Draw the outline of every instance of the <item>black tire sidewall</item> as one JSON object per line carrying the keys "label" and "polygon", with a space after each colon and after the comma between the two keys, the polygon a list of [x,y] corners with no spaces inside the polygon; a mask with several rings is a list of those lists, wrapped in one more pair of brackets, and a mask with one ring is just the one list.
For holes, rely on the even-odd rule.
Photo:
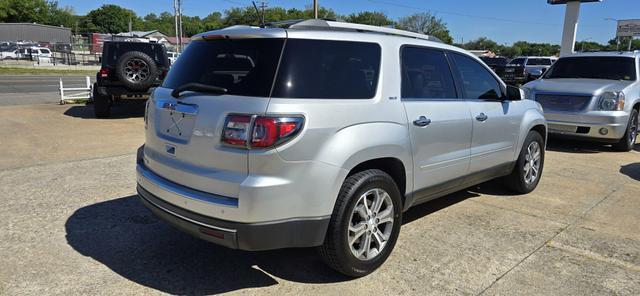
{"label": "black tire sidewall", "polygon": [[635,140],[631,142],[629,140],[629,134],[631,131],[631,126],[634,115],[637,119],[638,115],[638,110],[633,108],[630,114],[627,126],[625,133],[622,139],[617,144],[613,145],[616,150],[621,151],[627,152],[632,150],[634,146],[636,141]]}
{"label": "black tire sidewall", "polygon": [[96,118],[105,118],[110,116],[111,101],[110,98],[111,97],[100,95],[98,91],[94,88],[93,102],[94,108],[94,113]]}
{"label": "black tire sidewall", "polygon": [[[534,131],[530,131],[528,134],[522,147],[516,164],[515,170],[517,180],[512,179],[511,182],[518,182],[517,186],[518,185],[520,193],[528,193],[534,190],[537,186],[542,177],[543,172],[544,168],[545,156],[545,143],[543,137],[538,132]],[[533,183],[527,184],[524,179],[524,168],[526,155],[528,146],[534,141],[537,141],[540,146],[541,154],[540,164],[540,168],[537,179]]]}
{"label": "black tire sidewall", "polygon": [[[346,268],[347,275],[356,276],[364,276],[374,271],[385,262],[390,255],[398,239],[402,221],[402,203],[400,193],[392,178],[384,172],[377,170],[369,170],[375,174],[370,175],[368,174],[363,178],[357,181],[356,185],[349,188],[343,188],[344,192],[341,189],[341,197],[350,199],[344,205],[334,226],[339,230],[335,232],[334,242],[338,245],[335,246],[338,258]],[[384,190],[390,195],[394,208],[394,222],[392,232],[387,244],[383,250],[376,258],[365,261],[360,260],[353,256],[349,247],[347,234],[353,208],[361,195],[372,188],[379,188]]]}
{"label": "black tire sidewall", "polygon": [[[151,86],[158,76],[158,70],[157,66],[152,58],[148,55],[142,52],[136,51],[132,51],[124,54],[117,60],[116,65],[116,74],[118,79],[127,89],[137,91],[147,90]],[[136,83],[128,80],[124,71],[124,69],[128,61],[135,58],[142,60],[146,63],[149,68],[149,75],[146,79]]]}

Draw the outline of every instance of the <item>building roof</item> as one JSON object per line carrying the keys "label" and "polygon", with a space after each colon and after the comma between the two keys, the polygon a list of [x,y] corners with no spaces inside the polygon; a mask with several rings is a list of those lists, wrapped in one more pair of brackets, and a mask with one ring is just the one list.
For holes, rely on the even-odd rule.
{"label": "building roof", "polygon": [[48,25],[33,23],[0,23],[0,26],[27,26],[40,27],[52,29],[69,31],[70,32],[71,30],[72,29],[60,26],[56,26]]}
{"label": "building roof", "polygon": [[[178,37],[166,37],[167,41],[171,44],[175,44],[174,45],[178,43],[177,38]],[[187,37],[182,37],[182,40],[183,44],[186,44],[191,42],[191,38]]]}

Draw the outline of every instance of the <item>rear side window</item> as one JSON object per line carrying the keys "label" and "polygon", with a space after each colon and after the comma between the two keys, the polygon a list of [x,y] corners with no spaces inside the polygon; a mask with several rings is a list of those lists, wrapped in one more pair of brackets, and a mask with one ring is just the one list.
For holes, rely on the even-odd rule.
{"label": "rear side window", "polygon": [[428,98],[456,98],[456,93],[453,78],[447,61],[444,52],[440,50],[412,47],[404,47],[401,52],[402,66],[402,98],[417,98],[421,99]]}
{"label": "rear side window", "polygon": [[270,93],[282,49],[284,39],[221,39],[223,40],[193,41],[176,61],[162,87],[175,88],[188,83],[198,83],[226,88],[230,95],[267,97]]}
{"label": "rear side window", "polygon": [[472,58],[459,54],[452,54],[454,60],[462,82],[465,95],[464,97],[470,99],[498,99],[502,97],[502,93],[501,86],[492,74],[483,66]]}
{"label": "rear side window", "polygon": [[283,98],[312,98],[335,99],[369,99],[375,96],[380,69],[381,49],[379,44],[359,42],[295,39],[288,39],[286,44],[272,96]]}

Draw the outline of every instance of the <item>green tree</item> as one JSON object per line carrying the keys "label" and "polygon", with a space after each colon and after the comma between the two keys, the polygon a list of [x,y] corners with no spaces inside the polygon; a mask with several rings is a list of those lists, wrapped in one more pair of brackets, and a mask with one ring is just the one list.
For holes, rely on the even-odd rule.
{"label": "green tree", "polygon": [[365,11],[355,14],[351,14],[345,17],[345,20],[348,22],[362,24],[378,26],[387,26],[394,25],[395,22],[387,17],[387,15],[383,12],[378,12]]}
{"label": "green tree", "polygon": [[501,48],[501,46],[496,42],[486,37],[480,37],[480,38],[473,40],[470,41],[462,45],[464,49],[473,50],[489,50],[493,52],[498,52]]}
{"label": "green tree", "polygon": [[418,13],[400,18],[397,24],[398,28],[428,35],[436,37],[448,44],[453,44],[453,39],[450,34],[445,22],[440,18],[427,12],[423,13]]}
{"label": "green tree", "polygon": [[141,29],[142,23],[133,11],[121,7],[116,5],[108,4],[97,9],[90,11],[87,15],[84,23],[82,24],[88,28],[95,28],[96,31],[102,33],[114,33],[127,32],[130,19],[134,25],[132,29]]}

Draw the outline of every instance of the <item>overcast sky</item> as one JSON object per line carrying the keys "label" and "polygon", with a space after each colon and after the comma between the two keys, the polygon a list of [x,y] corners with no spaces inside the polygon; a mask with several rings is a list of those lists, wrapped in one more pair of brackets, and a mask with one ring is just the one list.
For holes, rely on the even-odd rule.
{"label": "overcast sky", "polygon": [[[331,8],[340,14],[348,14],[365,10],[384,11],[389,17],[396,19],[402,16],[423,11],[428,11],[442,18],[447,24],[456,42],[466,41],[484,36],[501,43],[510,43],[520,40],[539,42],[560,43],[565,5],[548,5],[546,0],[445,0],[441,1],[433,0],[319,0],[320,5]],[[640,18],[640,0],[605,0],[600,3],[588,3],[582,5],[577,40],[591,40],[604,43],[615,37],[615,22],[605,20],[605,18],[627,19],[632,18]],[[104,4],[116,4],[133,10],[141,16],[151,12],[158,13],[173,10],[173,0],[107,0],[97,1],[75,0],[59,0],[59,6],[73,6],[77,14],[83,14]],[[251,5],[251,1],[243,0],[183,0],[184,15],[206,16],[213,11],[223,11],[231,7]],[[301,9],[312,4],[312,0],[272,0],[267,2],[269,6],[293,7]]]}

